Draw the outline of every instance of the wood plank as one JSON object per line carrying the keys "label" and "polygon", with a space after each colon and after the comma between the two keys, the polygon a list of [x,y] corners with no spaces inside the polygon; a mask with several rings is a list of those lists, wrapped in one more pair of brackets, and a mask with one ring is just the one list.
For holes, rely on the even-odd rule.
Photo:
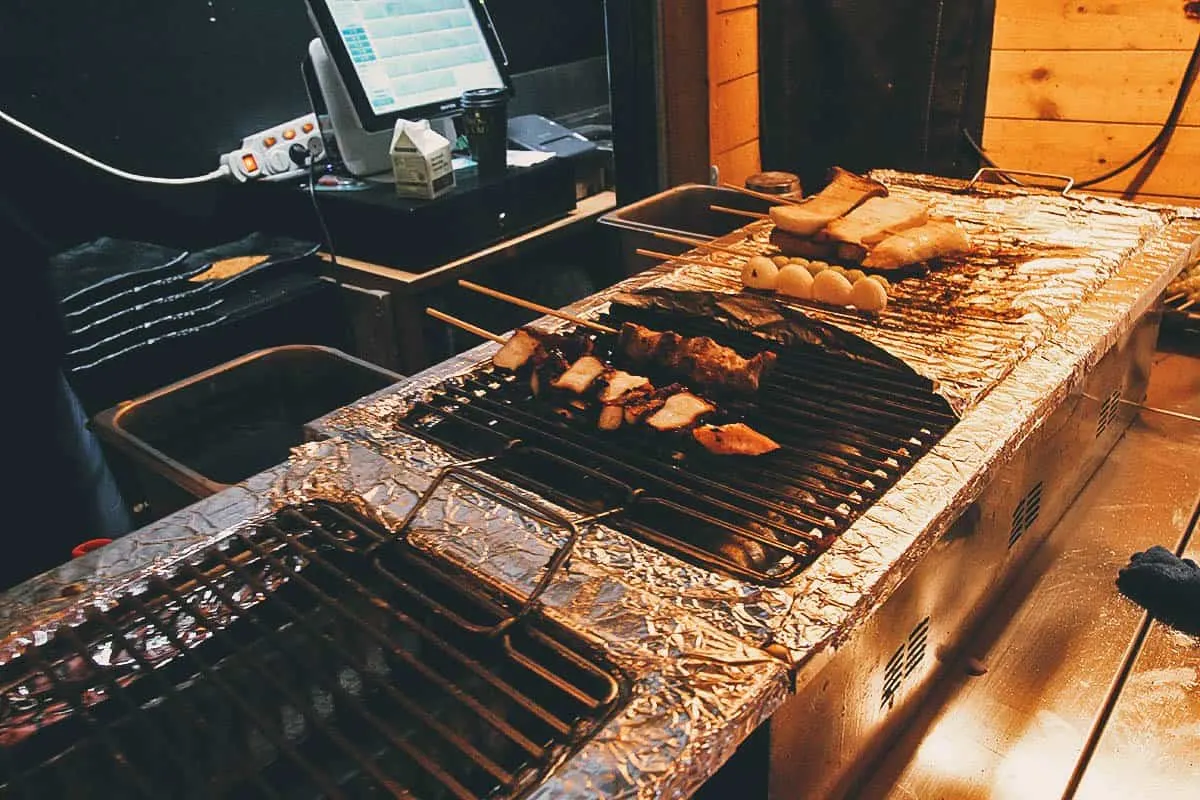
{"label": "wood plank", "polygon": [[714,87],[710,94],[710,139],[713,154],[721,154],[747,142],[759,138],[759,79],[757,72]]}
{"label": "wood plank", "polygon": [[1200,34],[1200,26],[1186,17],[1182,0],[1068,0],[1064,2],[1049,2],[1045,0],[997,0],[993,44],[993,49],[1058,49],[1075,50],[1098,49],[1121,50],[1157,49],[1191,49]]}
{"label": "wood plank", "polygon": [[[1093,177],[1124,162],[1151,141],[1158,130],[1157,126],[1122,124],[989,118],[985,120],[983,148],[999,166],[1073,175],[1079,181]],[[1200,196],[1200,127],[1179,127],[1173,136],[1165,154],[1139,191],[1144,193],[1193,197]],[[1122,191],[1137,173],[1137,167],[1094,188]]]}
{"label": "wood plank", "polygon": [[707,183],[710,165],[711,144],[708,123],[710,110],[709,89],[710,60],[708,47],[709,27],[706,16],[709,0],[676,0],[663,6],[660,19],[663,42],[662,74],[664,107],[662,117],[668,144],[665,155],[666,185],[671,186],[691,182]]}
{"label": "wood plank", "polygon": [[[1190,51],[1034,51],[992,51],[986,116],[997,117],[1162,124],[1169,112],[1190,56]],[[1193,87],[1182,121],[1186,124],[1200,124],[1200,89]]]}
{"label": "wood plank", "polygon": [[720,172],[720,181],[739,185],[743,185],[747,177],[761,171],[759,141],[756,139],[720,154],[715,157],[714,162]]}
{"label": "wood plank", "polygon": [[759,0],[709,0],[712,6],[712,10],[716,13],[722,13],[748,7],[757,7]]}
{"label": "wood plank", "polygon": [[710,16],[708,37],[709,49],[709,81],[712,86],[730,81],[758,71],[758,10],[752,6]]}

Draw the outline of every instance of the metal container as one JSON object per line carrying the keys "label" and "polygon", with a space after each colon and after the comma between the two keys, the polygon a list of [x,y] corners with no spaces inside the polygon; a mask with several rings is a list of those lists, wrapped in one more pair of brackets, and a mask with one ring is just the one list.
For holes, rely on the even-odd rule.
{"label": "metal container", "polygon": [[651,267],[661,260],[637,255],[638,248],[675,255],[685,252],[694,246],[663,237],[685,237],[707,241],[726,235],[743,226],[749,220],[744,216],[712,210],[713,205],[761,214],[771,207],[772,203],[732,190],[698,184],[686,184],[665,191],[608,213],[599,218],[599,222],[616,230],[621,261],[626,275],[632,275]]}
{"label": "metal container", "polygon": [[259,350],[98,414],[93,420],[99,437],[114,450],[117,472],[132,489],[131,505],[148,504],[155,519],[226,488],[287,459],[290,448],[305,441],[304,425],[328,412],[399,381],[403,376],[324,346],[296,345]]}

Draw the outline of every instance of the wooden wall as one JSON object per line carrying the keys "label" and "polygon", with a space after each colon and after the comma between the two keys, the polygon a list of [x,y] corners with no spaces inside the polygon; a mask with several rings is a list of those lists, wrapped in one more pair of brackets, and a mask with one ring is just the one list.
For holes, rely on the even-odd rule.
{"label": "wooden wall", "polygon": [[709,128],[710,161],[718,167],[722,181],[739,184],[760,169],[759,136],[758,15],[758,0],[707,0],[708,38]]}
{"label": "wooden wall", "polygon": [[[1153,139],[1170,109],[1192,49],[1200,33],[1200,23],[1186,18],[1183,0],[996,0],[996,15],[983,147],[999,166],[1068,174],[1080,181],[1100,174],[1126,161]],[[1180,123],[1164,154],[1139,189],[1138,198],[1150,201],[1200,200],[1200,88],[1193,88]],[[1097,186],[1094,190],[1125,191],[1140,170],[1135,168]]]}

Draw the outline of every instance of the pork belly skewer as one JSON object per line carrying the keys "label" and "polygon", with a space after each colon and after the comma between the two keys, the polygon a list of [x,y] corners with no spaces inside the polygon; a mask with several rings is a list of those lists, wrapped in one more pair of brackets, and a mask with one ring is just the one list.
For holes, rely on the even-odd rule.
{"label": "pork belly skewer", "polygon": [[[501,336],[429,307],[427,313],[437,319],[488,339],[508,344],[514,340],[519,342],[509,353],[528,353],[523,359],[503,358],[504,363],[520,362],[518,368],[533,362],[531,381],[535,395],[540,394],[539,386],[543,381],[564,394],[574,396],[561,411],[566,417],[587,407],[584,397],[593,393],[602,406],[598,426],[602,430],[615,430],[623,424],[632,425],[642,423],[659,432],[691,431],[693,440],[714,455],[761,455],[779,448],[777,443],[743,423],[697,426],[704,417],[717,411],[717,406],[676,383],[656,390],[648,378],[609,367],[590,353],[582,355],[570,364],[559,350],[546,350],[544,342],[571,338],[524,329],[519,330],[506,342]],[[701,347],[722,347],[705,336],[687,340],[672,332],[661,334],[641,328],[648,333],[673,342],[699,342]],[[530,342],[538,342],[536,347],[530,347]]]}

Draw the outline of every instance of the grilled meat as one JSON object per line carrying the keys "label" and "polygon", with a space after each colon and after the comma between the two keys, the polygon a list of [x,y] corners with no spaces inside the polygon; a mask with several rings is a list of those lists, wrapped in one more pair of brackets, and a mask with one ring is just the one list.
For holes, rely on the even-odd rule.
{"label": "grilled meat", "polygon": [[601,360],[593,356],[588,355],[577,359],[563,374],[553,381],[551,385],[555,388],[571,392],[577,395],[583,395],[592,385],[608,368]]}
{"label": "grilled meat", "polygon": [[517,330],[493,357],[493,364],[497,367],[510,370],[517,370],[524,366],[535,354],[542,345],[542,337],[522,328]]}
{"label": "grilled meat", "polygon": [[697,428],[692,432],[693,438],[709,452],[718,455],[740,455],[755,456],[773,452],[781,447],[778,443],[741,422],[718,426],[714,425],[704,425]]}
{"label": "grilled meat", "polygon": [[598,427],[600,430],[611,431],[619,429],[623,423],[625,410],[620,404],[610,404],[603,407],[599,416]]}
{"label": "grilled meat", "polygon": [[903,231],[887,238],[874,247],[863,261],[863,267],[875,269],[898,269],[933,259],[966,253],[970,248],[970,243],[966,235],[953,221],[931,221],[921,226]]}
{"label": "grilled meat", "polygon": [[599,395],[600,402],[606,404],[616,403],[629,392],[651,386],[649,379],[620,370],[608,369],[600,378],[605,383]]}
{"label": "grilled meat", "polygon": [[659,431],[672,431],[685,429],[691,427],[703,416],[716,410],[716,406],[688,392],[684,391],[670,396],[659,410],[646,419],[646,424]]}
{"label": "grilled meat", "polygon": [[779,229],[801,236],[813,236],[828,224],[849,212],[870,198],[887,196],[888,189],[881,183],[834,167],[832,180],[822,191],[799,204],[773,206],[770,210],[770,217]]}
{"label": "grilled meat", "polygon": [[763,376],[775,362],[777,357],[773,352],[765,351],[747,360],[730,348],[722,346],[708,337],[683,337],[671,331],[658,332],[634,323],[624,323],[621,329],[617,346],[632,362],[641,364],[655,363],[701,387],[722,389],[749,394],[757,392]]}
{"label": "grilled meat", "polygon": [[630,425],[635,424],[661,409],[669,397],[681,391],[683,387],[677,384],[657,389],[639,390],[632,392],[624,398],[622,403],[624,410],[624,423]]}

